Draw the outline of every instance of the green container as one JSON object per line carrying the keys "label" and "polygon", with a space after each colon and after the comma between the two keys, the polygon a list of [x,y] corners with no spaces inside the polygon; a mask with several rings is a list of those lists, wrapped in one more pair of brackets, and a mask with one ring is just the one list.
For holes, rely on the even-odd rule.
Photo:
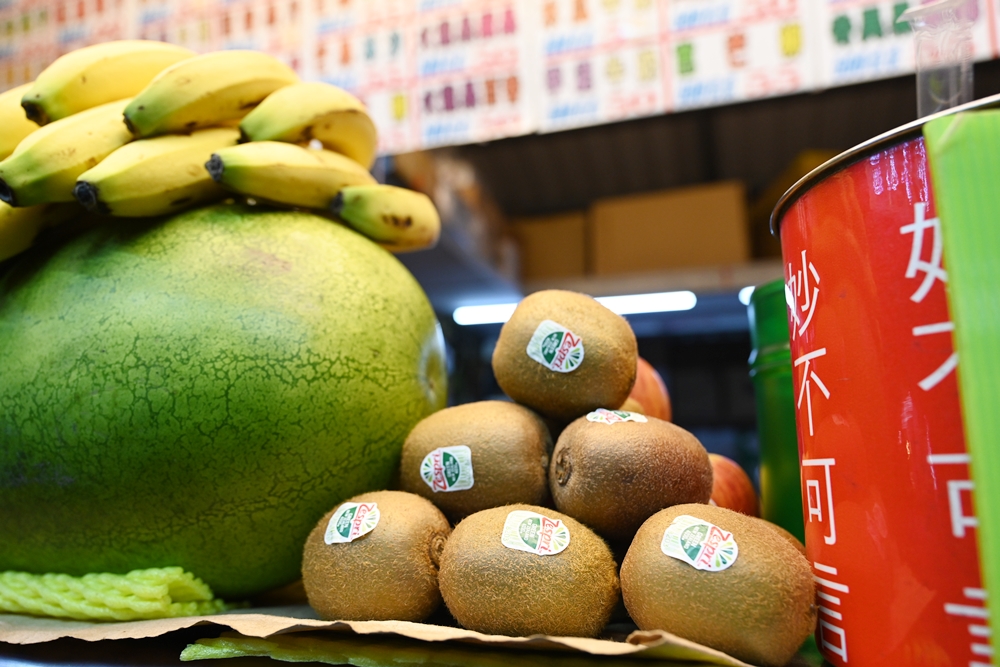
{"label": "green container", "polygon": [[929,122],[923,127],[943,240],[944,258],[948,273],[948,306],[954,326],[954,342],[960,361],[957,371],[966,441],[971,458],[970,470],[975,487],[975,505],[978,522],[977,534],[983,578],[987,592],[994,646],[1000,636],[1000,610],[995,598],[1000,592],[1000,412],[997,408],[1000,391],[1000,187],[1000,109],[956,113]]}
{"label": "green container", "polygon": [[750,375],[754,384],[761,460],[760,469],[761,504],[762,517],[786,529],[804,543],[805,538],[802,505],[800,467],[795,414],[795,403],[784,282],[779,279],[756,288],[752,294],[748,309],[753,350],[750,357]]}

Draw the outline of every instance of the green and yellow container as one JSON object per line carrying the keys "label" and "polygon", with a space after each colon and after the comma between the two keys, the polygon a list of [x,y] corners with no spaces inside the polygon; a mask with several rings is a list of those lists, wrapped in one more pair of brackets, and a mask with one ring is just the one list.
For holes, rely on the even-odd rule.
{"label": "green and yellow container", "polygon": [[781,526],[804,542],[804,533],[799,456],[795,416],[795,402],[784,282],[779,279],[756,288],[751,295],[748,311],[752,348],[750,359],[750,373],[755,389],[761,461],[760,467],[761,510],[763,518]]}

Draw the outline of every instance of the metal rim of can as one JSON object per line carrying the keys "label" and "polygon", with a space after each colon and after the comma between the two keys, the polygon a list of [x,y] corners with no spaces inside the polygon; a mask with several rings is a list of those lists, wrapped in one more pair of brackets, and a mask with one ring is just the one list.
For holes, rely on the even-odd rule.
{"label": "metal rim of can", "polygon": [[770,230],[772,235],[779,236],[781,220],[787,210],[807,191],[818,182],[888,145],[896,145],[921,133],[923,125],[930,121],[947,115],[969,111],[1000,107],[1000,94],[977,100],[921,118],[886,132],[855,146],[829,160],[806,174],[784,193],[775,206],[770,218]]}

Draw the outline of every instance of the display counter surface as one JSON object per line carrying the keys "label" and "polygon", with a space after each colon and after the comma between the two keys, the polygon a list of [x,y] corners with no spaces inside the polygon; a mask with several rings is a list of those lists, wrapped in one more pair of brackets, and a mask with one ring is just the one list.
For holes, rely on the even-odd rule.
{"label": "display counter surface", "polygon": [[[260,609],[210,616],[121,623],[89,623],[0,614],[0,667],[66,666],[81,667],[153,667],[182,664],[181,652],[199,640],[210,640],[197,653],[199,658],[226,657],[219,667],[268,664],[269,657],[243,657],[254,653],[286,661],[357,665],[361,667],[462,667],[474,665],[504,667],[513,663],[529,667],[695,667],[702,665],[748,667],[730,656],[662,632],[635,632],[632,623],[608,626],[608,640],[536,636],[519,638],[484,635],[443,624],[439,625],[391,622],[328,622],[315,619],[308,606]],[[819,656],[805,650],[790,663],[790,667],[819,667]],[[217,651],[224,644],[236,651]]]}
{"label": "display counter surface", "polygon": [[[155,638],[111,640],[91,642],[67,638],[41,644],[17,645],[0,642],[0,667],[135,667],[176,667],[182,665],[197,665],[199,662],[182,662],[179,657],[183,649],[199,639],[219,636],[219,627],[202,626],[173,632]],[[223,662],[203,663],[214,667],[263,667],[277,662],[265,657],[237,657],[227,659]],[[575,667],[605,667],[612,664],[616,667],[622,667],[623,661],[594,656],[574,660]],[[637,667],[699,667],[696,663],[647,659],[629,661]],[[468,666],[485,665],[495,666],[495,656],[484,657],[481,652],[467,647]],[[821,664],[800,654],[786,667],[817,667]],[[520,655],[510,655],[510,664],[521,664]],[[385,667],[390,667],[391,663],[385,663]],[[549,664],[558,664],[557,660]]]}

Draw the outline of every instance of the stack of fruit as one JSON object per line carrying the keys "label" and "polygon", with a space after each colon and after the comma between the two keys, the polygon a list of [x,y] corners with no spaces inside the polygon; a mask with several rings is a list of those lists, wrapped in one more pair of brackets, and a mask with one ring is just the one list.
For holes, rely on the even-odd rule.
{"label": "stack of fruit", "polygon": [[[447,408],[418,422],[403,445],[398,490],[364,494],[336,507],[319,522],[306,543],[302,574],[309,602],[323,616],[330,619],[423,621],[443,602],[461,626],[481,632],[523,636],[535,634],[596,636],[608,625],[620,600],[640,630],[665,630],[759,665],[785,665],[815,627],[817,611],[811,569],[796,538],[762,519],[709,504],[713,493],[713,464],[703,445],[690,433],[663,419],[624,409],[635,384],[639,360],[635,336],[626,321],[586,295],[556,290],[533,293],[522,301],[502,329],[492,359],[497,383],[516,402],[488,401]],[[553,448],[550,428],[561,430]]]}
{"label": "stack of fruit", "polygon": [[[526,297],[503,329],[492,361],[498,383],[515,402],[483,402],[442,410],[418,422],[403,445],[398,490],[362,494],[334,507],[314,528],[305,545],[302,574],[311,605],[330,618],[425,620],[443,602],[462,626],[490,633],[596,635],[608,624],[620,600],[640,629],[664,629],[760,664],[783,664],[813,628],[816,616],[811,572],[798,547],[765,522],[707,504],[713,493],[713,462],[694,436],[670,423],[662,405],[637,397],[622,411],[637,378],[637,344],[629,323],[585,295],[553,291]],[[174,261],[190,265],[212,254],[189,253],[203,237],[188,235],[179,259],[159,248],[160,264],[144,263],[142,280],[108,285],[97,320],[85,307],[79,318],[104,336],[106,318],[128,333],[121,361],[110,344],[93,356],[89,340],[37,350],[47,326],[71,330],[74,319],[46,311],[43,280],[1,303],[7,313],[5,391],[32,405],[4,424],[10,472],[5,485],[6,566],[78,569],[171,566],[161,560],[193,558],[195,571],[225,596],[244,596],[288,580],[285,564],[297,547],[325,504],[373,486],[368,475],[386,480],[402,435],[440,402],[439,338],[426,338],[434,319],[415,284],[380,297],[377,309],[350,311],[354,328],[331,316],[316,324],[314,296],[333,281],[319,271],[312,282],[283,283],[287,263],[269,254],[256,289],[269,297],[248,309],[219,298],[191,302],[234,311],[217,320],[221,352],[196,340],[210,318],[196,311],[181,336],[162,336],[163,321],[180,319]],[[198,55],[177,46],[142,41],[99,44],[61,57],[31,85],[0,95],[0,261],[28,248],[44,229],[89,214],[124,218],[157,216],[235,196],[265,204],[311,210],[336,218],[393,252],[425,247],[436,242],[441,223],[431,201],[421,194],[377,184],[368,171],[376,151],[376,131],[361,102],[334,86],[300,82],[292,70],[265,54],[235,51]],[[290,385],[320,387],[299,393],[229,377],[206,399],[205,367],[227,376],[218,356],[257,360],[268,376],[299,361],[320,379],[294,377]],[[284,214],[290,234],[316,239],[315,224],[351,237],[326,246],[308,265],[376,261],[385,254],[357,235],[299,214]],[[65,498],[64,507],[93,502],[90,523],[104,528],[69,536],[66,514],[27,528],[21,511]],[[117,462],[133,440],[147,445],[133,467],[142,474],[115,476],[115,465],[96,466],[105,477],[74,479],[63,470],[93,469],[92,451]],[[182,405],[180,416],[121,409],[114,396],[132,393]],[[283,411],[279,426],[235,453],[273,398]],[[375,281],[338,273],[341,302],[353,291],[405,282],[387,271]],[[413,306],[399,321],[416,323],[415,330],[371,344],[388,311],[399,317],[403,303]],[[233,534],[270,538],[277,558],[233,552]],[[279,327],[266,318],[248,333],[248,310],[282,314],[275,301],[300,298]],[[225,248],[247,252],[243,209],[233,214]],[[53,264],[52,274],[95,277],[72,262],[91,252],[78,248]],[[142,355],[150,370],[149,387],[114,375]],[[378,408],[402,397],[418,397],[391,429]],[[205,452],[216,452],[232,470],[227,476],[197,464]],[[268,493],[243,482],[240,465],[283,492]],[[173,244],[199,221],[191,214],[170,223]],[[157,501],[198,474],[200,493]],[[379,366],[402,343],[417,363]],[[331,375],[358,376],[373,367],[371,382],[337,385]],[[59,450],[59,463],[28,458],[31,448]],[[277,469],[301,456],[291,443],[306,439],[301,470]],[[335,410],[367,419],[367,427],[324,415]],[[172,436],[176,450],[153,451],[161,432]],[[219,275],[192,266],[189,283]],[[334,470],[357,457],[371,470]],[[127,506],[105,501],[135,486]],[[125,412],[141,425],[116,432]],[[200,403],[205,415],[185,413],[187,401]],[[234,345],[233,321],[247,341]],[[129,253],[106,250],[116,262]],[[194,377],[174,371],[190,364]],[[167,305],[149,306],[150,293]],[[193,461],[172,460],[178,450]]]}
{"label": "stack of fruit", "polygon": [[423,194],[377,183],[368,171],[376,156],[377,132],[363,104],[347,92],[326,83],[302,83],[291,69],[267,54],[249,51],[227,51],[198,55],[181,47],[153,41],[119,41],[87,47],[60,57],[33,82],[0,95],[0,201],[0,261],[28,248],[43,229],[82,214],[81,205],[91,212],[123,217],[159,216],[235,196],[275,205],[316,210],[337,218],[392,251],[406,251],[432,246],[438,237],[441,222],[431,201]]}
{"label": "stack of fruit", "polygon": [[[444,406],[447,385],[440,328],[424,292],[403,266],[374,242],[395,252],[433,244],[441,224],[431,201],[422,194],[377,184],[368,171],[376,151],[376,132],[361,102],[331,85],[302,83],[288,67],[264,54],[237,50],[203,55],[156,41],[103,43],[67,54],[48,67],[34,83],[0,96],[0,261],[37,245],[0,268],[0,571],[78,576],[178,566],[194,574],[225,599],[242,600],[297,578],[304,541],[316,520],[336,501],[387,484],[407,433],[421,418]],[[204,206],[207,202],[245,198],[256,202]]]}

